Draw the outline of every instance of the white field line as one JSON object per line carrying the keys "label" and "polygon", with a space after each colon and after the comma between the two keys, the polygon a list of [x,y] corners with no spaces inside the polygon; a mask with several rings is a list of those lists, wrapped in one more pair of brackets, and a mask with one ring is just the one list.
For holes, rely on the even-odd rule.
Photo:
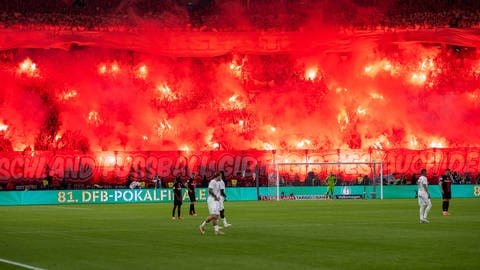
{"label": "white field line", "polygon": [[46,269],[35,267],[30,265],[24,264],[17,262],[4,259],[0,258],[0,262],[17,266],[28,269],[37,270],[44,270]]}

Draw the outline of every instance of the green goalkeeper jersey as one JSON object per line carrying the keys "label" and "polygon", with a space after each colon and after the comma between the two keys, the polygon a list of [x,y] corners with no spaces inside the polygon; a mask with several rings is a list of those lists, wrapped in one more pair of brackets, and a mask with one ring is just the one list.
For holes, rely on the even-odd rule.
{"label": "green goalkeeper jersey", "polygon": [[335,176],[331,176],[333,175],[329,176],[326,178],[326,181],[328,185],[329,186],[333,187],[335,184]]}

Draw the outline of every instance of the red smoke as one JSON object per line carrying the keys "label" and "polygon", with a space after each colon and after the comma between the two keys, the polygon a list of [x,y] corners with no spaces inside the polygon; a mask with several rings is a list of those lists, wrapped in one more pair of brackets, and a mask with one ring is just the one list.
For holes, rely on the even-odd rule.
{"label": "red smoke", "polygon": [[[134,52],[120,48],[107,50],[88,46],[70,50],[46,49],[15,49],[3,52],[12,55],[0,61],[0,136],[11,143],[13,150],[22,151],[27,148],[38,150],[182,150],[186,151],[224,149],[368,149],[410,148],[415,149],[467,146],[478,146],[479,129],[478,124],[480,89],[478,80],[480,63],[475,57],[460,56],[445,48],[429,47],[408,43],[383,49],[368,42],[355,42],[349,52],[315,52],[311,51],[260,55],[252,53],[223,53],[218,56],[198,57],[164,57],[148,52]],[[3,141],[1,151],[9,150]]]}

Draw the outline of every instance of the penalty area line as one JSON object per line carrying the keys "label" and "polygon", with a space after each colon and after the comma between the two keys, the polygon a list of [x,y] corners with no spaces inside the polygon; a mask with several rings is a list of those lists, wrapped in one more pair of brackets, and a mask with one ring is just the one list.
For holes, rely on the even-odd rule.
{"label": "penalty area line", "polygon": [[34,266],[29,265],[20,263],[18,262],[8,260],[1,258],[0,257],[0,262],[17,266],[27,269],[38,270],[44,270],[46,269],[36,267]]}

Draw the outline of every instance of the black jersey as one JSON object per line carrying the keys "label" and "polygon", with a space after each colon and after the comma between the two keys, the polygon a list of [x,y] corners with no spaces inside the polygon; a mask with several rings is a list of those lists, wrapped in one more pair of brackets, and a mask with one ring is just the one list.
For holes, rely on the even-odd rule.
{"label": "black jersey", "polygon": [[182,189],[184,186],[184,184],[180,181],[176,181],[173,186],[174,198],[176,200],[181,201],[182,199]]}
{"label": "black jersey", "polygon": [[195,194],[195,183],[193,179],[194,178],[190,178],[187,182],[187,187],[189,195],[190,194]]}
{"label": "black jersey", "polygon": [[444,175],[443,174],[439,180],[444,194],[450,194],[451,192],[452,177],[450,176]]}

